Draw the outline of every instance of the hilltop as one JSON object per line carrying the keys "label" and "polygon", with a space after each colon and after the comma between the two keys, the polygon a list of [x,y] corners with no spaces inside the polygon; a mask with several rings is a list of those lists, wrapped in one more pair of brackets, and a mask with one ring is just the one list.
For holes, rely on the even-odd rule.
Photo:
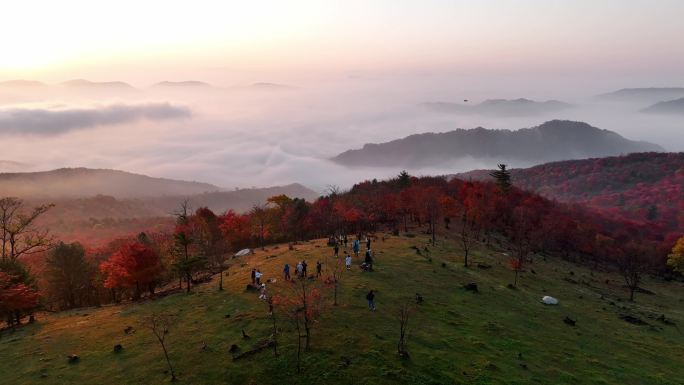
{"label": "hilltop", "polygon": [[[514,276],[507,264],[505,245],[478,249],[473,259],[488,268],[462,268],[462,256],[452,235],[439,239],[436,247],[429,245],[426,236],[401,236],[376,234],[376,272],[364,273],[357,268],[344,273],[340,289],[340,306],[332,307],[328,288],[323,287],[327,306],[312,332],[312,350],[304,354],[302,374],[297,374],[295,361],[296,347],[294,327],[277,308],[276,312],[279,334],[279,358],[269,349],[235,362],[232,357],[249,350],[271,335],[272,326],[266,304],[245,289],[253,266],[278,282],[268,285],[270,293],[282,293],[287,285],[280,279],[282,264],[306,259],[312,267],[318,259],[329,269],[331,251],[322,240],[300,243],[291,252],[286,245],[269,246],[266,250],[231,261],[224,278],[225,292],[217,291],[217,276],[210,282],[196,287],[193,294],[175,293],[143,302],[73,310],[56,314],[38,314],[37,323],[1,335],[0,350],[0,375],[8,383],[83,384],[164,383],[169,379],[160,346],[138,321],[155,311],[176,315],[168,335],[169,353],[181,383],[228,384],[309,384],[324,381],[328,384],[504,384],[521,383],[590,384],[677,384],[684,373],[678,359],[683,338],[677,327],[684,322],[681,285],[648,278],[643,287],[656,294],[639,294],[635,303],[626,302],[620,276],[601,270],[591,270],[548,256],[537,256],[521,276],[517,291],[506,287]],[[401,302],[413,303],[417,291],[425,298],[409,319],[408,360],[399,358],[396,351],[399,328],[396,313]],[[377,312],[369,312],[363,299],[369,289],[377,290]],[[552,295],[560,300],[559,306],[545,306],[540,303],[542,295]],[[463,284],[477,282],[478,294],[464,290]],[[66,363],[70,353],[81,357],[76,364]],[[122,344],[122,353],[111,352],[115,344]],[[577,322],[574,327],[563,322],[566,317]],[[252,338],[244,340],[242,330]],[[129,325],[134,332],[123,332]],[[229,352],[234,343],[237,353]]]}
{"label": "hilltop", "polygon": [[649,151],[663,151],[662,147],[652,143],[629,140],[612,131],[597,128],[582,122],[553,120],[535,127],[516,130],[494,130],[478,128],[468,130],[460,129],[443,133],[428,133],[412,135],[405,138],[378,144],[366,144],[360,149],[346,151],[331,159],[338,163],[349,166],[418,167],[437,165],[462,158],[513,160],[540,163],[558,160],[577,159]]}
{"label": "hilltop", "polygon": [[[670,229],[684,231],[684,219],[680,214],[684,204],[684,153],[639,153],[625,156],[554,162],[523,169],[510,169],[513,184],[521,188],[536,192],[548,198],[564,202],[578,203],[596,208],[612,210],[614,214],[621,214],[633,219],[655,221]],[[456,175],[463,179],[490,180],[489,170],[478,170]]]}

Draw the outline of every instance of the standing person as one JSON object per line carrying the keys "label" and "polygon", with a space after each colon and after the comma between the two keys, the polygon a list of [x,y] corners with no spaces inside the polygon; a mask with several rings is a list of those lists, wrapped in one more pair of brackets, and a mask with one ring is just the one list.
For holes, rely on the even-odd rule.
{"label": "standing person", "polygon": [[256,271],[257,270],[253,268],[251,272],[251,279],[252,285],[255,285]]}
{"label": "standing person", "polygon": [[260,285],[260,292],[259,299],[265,300],[268,298],[267,294],[266,287],[265,283]]}
{"label": "standing person", "polygon": [[343,238],[343,241],[345,249],[347,248],[348,240],[347,234],[345,234]]}
{"label": "standing person", "polygon": [[345,258],[345,262],[346,268],[347,270],[351,270],[352,260],[352,258],[350,254],[348,252]]}
{"label": "standing person", "polygon": [[339,249],[339,243],[336,242],[334,248],[334,257],[336,258],[338,257]]}
{"label": "standing person", "polygon": [[319,277],[322,275],[322,265],[320,261],[317,261],[316,268],[316,276]]}
{"label": "standing person", "polygon": [[368,306],[369,310],[374,311],[375,311],[375,303],[374,301],[375,295],[372,289],[371,291],[367,294],[366,298],[368,302]]}
{"label": "standing person", "polygon": [[373,261],[371,251],[369,248],[366,252],[364,262],[366,266],[366,270],[371,271],[372,271],[373,265]]}
{"label": "standing person", "polygon": [[284,278],[285,280],[289,280],[291,279],[290,274],[290,268],[289,264],[285,263],[283,271],[284,273]]}
{"label": "standing person", "polygon": [[256,284],[259,285],[261,284],[260,279],[261,281],[262,273],[258,270],[256,270],[255,274]]}
{"label": "standing person", "polygon": [[371,239],[370,235],[367,235],[366,242],[366,249],[369,250],[371,249]]}
{"label": "standing person", "polygon": [[303,270],[302,262],[300,261],[299,261],[296,267],[297,270],[297,274],[298,278],[302,278],[302,274]]}
{"label": "standing person", "polygon": [[302,267],[303,277],[306,278],[307,276],[307,265],[306,260],[303,260],[302,263]]}
{"label": "standing person", "polygon": [[360,248],[360,243],[359,239],[355,239],[352,246],[354,253],[357,257],[359,256]]}

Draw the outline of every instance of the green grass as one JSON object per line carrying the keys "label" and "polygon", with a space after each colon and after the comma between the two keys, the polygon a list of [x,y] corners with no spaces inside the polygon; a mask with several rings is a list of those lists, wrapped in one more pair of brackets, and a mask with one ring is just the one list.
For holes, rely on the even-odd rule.
{"label": "green grass", "polygon": [[[628,294],[615,274],[593,271],[558,259],[536,257],[521,276],[517,291],[507,287],[514,277],[504,256],[493,250],[476,250],[473,260],[492,264],[492,269],[463,268],[461,254],[452,239],[429,249],[432,262],[409,247],[427,245],[426,237],[393,237],[375,243],[377,261],[375,273],[362,273],[357,269],[344,274],[338,307],[330,306],[313,331],[312,350],[305,354],[302,373],[296,374],[294,333],[291,325],[281,318],[280,356],[275,359],[270,349],[244,360],[233,362],[229,347],[235,343],[244,351],[272,333],[266,305],[255,294],[244,292],[252,266],[260,268],[266,277],[277,277],[279,282],[270,286],[271,293],[282,289],[281,265],[306,258],[311,268],[331,252],[322,239],[298,246],[296,251],[288,251],[286,247],[272,248],[232,263],[224,292],[218,292],[216,281],[197,287],[192,295],[181,293],[142,303],[83,309],[38,317],[38,322],[0,336],[0,380],[4,384],[153,384],[169,381],[162,352],[151,334],[137,323],[142,316],[158,310],[178,315],[167,341],[181,384],[597,384],[684,384],[684,366],[681,362],[683,336],[678,327],[655,320],[662,314],[684,328],[683,284],[649,279],[642,285],[656,295],[637,294],[635,304],[624,300]],[[409,360],[400,359],[396,352],[398,332],[397,309],[400,302],[414,297],[417,291],[426,298],[410,319]],[[377,290],[377,312],[369,312],[364,296],[370,288]],[[633,325],[618,318],[623,313],[642,318],[648,325]],[[560,306],[543,306],[539,299],[546,294],[559,298]],[[477,281],[480,294],[467,293],[461,285]],[[66,356],[73,353],[80,356],[80,362],[69,365]],[[562,320],[567,316],[578,321],[576,327],[567,326]],[[113,345],[121,343],[125,351],[113,354]],[[137,332],[127,335],[122,331],[130,324]],[[243,341],[240,330],[244,329],[252,338]]]}

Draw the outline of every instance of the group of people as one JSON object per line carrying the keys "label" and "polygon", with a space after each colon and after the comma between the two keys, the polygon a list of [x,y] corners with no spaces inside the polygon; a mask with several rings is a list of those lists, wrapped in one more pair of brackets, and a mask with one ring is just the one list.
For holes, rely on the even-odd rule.
{"label": "group of people", "polygon": [[[259,298],[263,300],[269,300],[265,283],[261,282],[263,275],[259,269],[253,268],[251,272],[251,278],[252,286],[258,287],[260,293]],[[360,266],[363,271],[372,271],[373,267],[373,255],[371,249],[371,239],[368,235],[365,240],[366,246],[364,261]],[[338,236],[331,236],[327,242],[333,245],[333,257],[339,258],[340,245],[344,245],[345,251],[348,244],[347,234]],[[295,265],[296,276],[301,279],[305,279],[308,277],[307,272],[308,265],[305,259]],[[366,296],[369,310],[375,311],[375,294],[372,289]],[[355,256],[359,258],[361,241],[359,235],[352,243],[352,250]],[[352,255],[346,250],[344,260],[346,269],[351,271],[352,265]],[[290,265],[286,262],[283,267],[283,274],[286,281],[291,281]],[[322,277],[322,263],[317,260],[316,267],[316,278]]]}

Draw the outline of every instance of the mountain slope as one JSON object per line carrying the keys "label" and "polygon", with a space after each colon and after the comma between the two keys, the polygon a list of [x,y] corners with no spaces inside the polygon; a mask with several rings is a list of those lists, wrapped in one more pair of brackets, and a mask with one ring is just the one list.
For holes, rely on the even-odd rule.
{"label": "mountain slope", "polygon": [[[511,169],[513,185],[539,193],[548,198],[564,202],[574,202],[612,211],[637,220],[649,220],[660,224],[669,229],[684,231],[684,153],[639,153],[625,156],[556,162],[545,164],[523,169]],[[468,173],[458,174],[459,179],[489,180],[489,170],[477,170]]]}
{"label": "mountain slope", "polygon": [[443,133],[429,133],[412,135],[402,139],[379,144],[366,144],[362,149],[346,151],[331,159],[338,163],[350,166],[420,167],[439,164],[465,157],[508,160],[520,160],[538,163],[559,160],[615,155],[626,153],[663,150],[660,146],[650,143],[629,140],[614,132],[597,128],[581,122],[553,120],[536,127],[517,130],[490,130],[482,128],[467,130],[461,129]]}
{"label": "mountain slope", "polygon": [[642,112],[654,114],[663,114],[680,115],[684,115],[684,96],[683,98],[667,101],[659,102],[648,107],[642,110]]}
{"label": "mountain slope", "polygon": [[162,196],[192,195],[221,190],[220,188],[211,184],[196,182],[191,182],[152,177],[115,170],[78,168],[64,168],[51,171],[18,173],[0,173],[0,196],[11,196],[41,198],[61,198],[86,197],[101,194],[122,198]]}
{"label": "mountain slope", "polygon": [[[584,268],[554,257],[536,258],[532,268],[522,272],[517,291],[505,287],[514,277],[506,263],[505,248],[480,248],[472,256],[490,269],[462,268],[462,253],[451,240],[430,248],[430,258],[418,255],[412,247],[423,247],[429,241],[423,234],[413,238],[386,235],[374,245],[377,257],[375,273],[360,272],[357,259],[352,270],[344,272],[339,291],[340,306],[331,306],[330,288],[322,287],[325,304],[323,315],[312,331],[311,350],[303,353],[302,372],[296,372],[296,332],[283,307],[275,307],[278,332],[278,358],[269,348],[235,361],[233,356],[250,350],[273,333],[267,304],[257,298],[257,293],[244,290],[252,268],[259,268],[265,279],[275,278],[277,282],[267,283],[269,295],[287,293],[289,285],[280,278],[284,262],[292,265],[306,256],[311,265],[321,259],[326,276],[332,262],[325,238],[295,245],[295,251],[282,244],[233,261],[224,278],[225,291],[217,291],[218,275],[209,283],[196,286],[192,295],[172,291],[153,300],[74,310],[55,314],[37,314],[36,322],[1,335],[0,356],[13,359],[0,360],[0,375],[7,384],[163,384],[169,380],[163,353],[151,332],[140,322],[151,313],[168,313],[174,317],[166,340],[170,358],[182,384],[426,384],[533,384],[676,385],[684,374],[684,366],[680,365],[681,336],[677,327],[657,319],[661,314],[678,326],[684,322],[680,284],[645,277],[644,287],[657,295],[638,295],[636,302],[627,302],[619,274]],[[412,307],[407,348],[411,359],[400,359],[397,354],[399,323],[396,315],[402,303],[414,304],[417,291],[425,301]],[[364,297],[370,288],[376,290],[377,312],[368,311]],[[552,295],[560,300],[558,307],[539,304],[542,295]],[[479,293],[467,292],[461,285],[477,282]],[[644,325],[631,324],[619,318],[628,315],[643,321]],[[77,363],[69,364],[66,357],[72,353],[81,357]],[[578,321],[574,327],[564,323],[565,317]],[[111,350],[119,343],[123,348],[119,354]],[[129,325],[133,332],[123,332]]]}
{"label": "mountain slope", "polygon": [[573,107],[570,104],[554,100],[540,102],[522,98],[512,100],[500,99],[494,99],[486,100],[481,103],[473,105],[444,102],[433,102],[423,103],[422,106],[429,109],[437,112],[461,114],[479,114],[483,115],[507,117],[516,116],[532,116],[561,111]]}

